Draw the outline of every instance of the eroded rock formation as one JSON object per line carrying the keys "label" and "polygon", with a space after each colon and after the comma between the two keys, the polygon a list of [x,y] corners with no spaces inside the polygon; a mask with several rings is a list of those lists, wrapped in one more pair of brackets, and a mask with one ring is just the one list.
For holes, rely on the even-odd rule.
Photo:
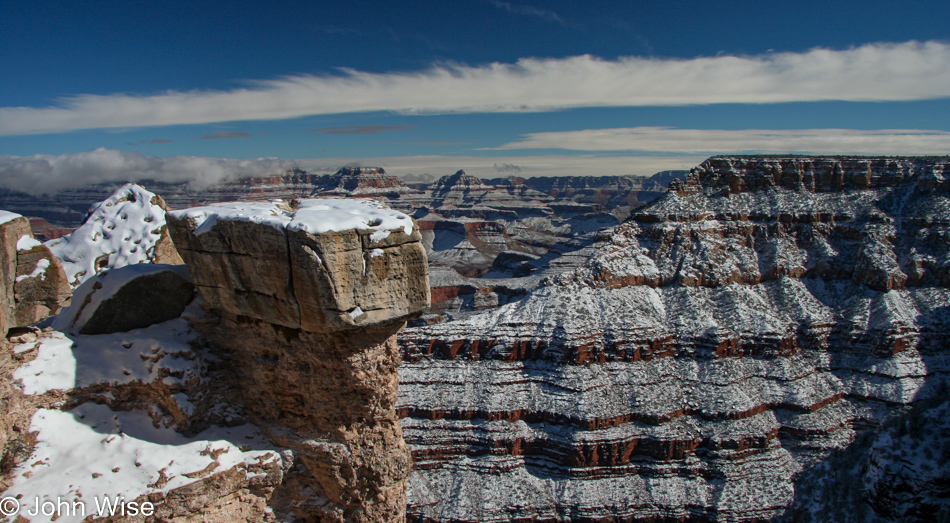
{"label": "eroded rock formation", "polygon": [[[582,267],[549,278],[522,300],[466,318],[407,329],[399,338],[407,362],[401,369],[400,416],[420,473],[411,479],[410,513],[421,520],[504,521],[518,518],[544,520],[750,520],[779,518],[791,506],[797,511],[826,510],[795,490],[795,477],[850,445],[857,435],[928,394],[949,370],[945,339],[950,332],[950,234],[947,159],[789,158],[710,158],[668,193],[611,232],[611,237]],[[859,497],[867,504],[888,477],[899,485],[898,473],[877,473]]]}
{"label": "eroded rock formation", "polygon": [[28,220],[22,216],[0,210],[0,276],[2,283],[0,290],[0,335],[5,335],[10,328],[30,325],[58,312],[63,306],[68,305],[71,294],[62,265],[52,254],[50,250],[33,237]]}
{"label": "eroded rock formation", "polygon": [[295,516],[328,521],[399,521],[405,518],[405,488],[412,461],[395,414],[399,356],[394,334],[429,305],[429,289],[426,260],[419,230],[408,216],[364,201],[326,199],[252,204],[222,204],[168,213],[169,230],[208,309],[217,316],[195,327],[226,352],[241,385],[248,416],[276,442],[293,450],[310,473]]}

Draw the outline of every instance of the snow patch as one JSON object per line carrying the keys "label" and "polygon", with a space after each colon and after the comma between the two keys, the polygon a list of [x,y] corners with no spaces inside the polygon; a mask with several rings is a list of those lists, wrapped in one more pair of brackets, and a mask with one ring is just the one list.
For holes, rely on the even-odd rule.
{"label": "snow patch", "polygon": [[351,199],[328,198],[301,200],[297,209],[290,209],[280,201],[260,202],[231,202],[214,204],[171,212],[172,217],[180,220],[189,219],[196,223],[195,233],[199,235],[210,230],[218,220],[239,221],[263,224],[279,230],[300,231],[313,234],[354,229],[377,231],[370,235],[374,242],[388,237],[390,229],[402,229],[407,235],[412,233],[413,224],[409,216],[397,211],[385,208],[377,201],[361,199],[357,200]]}
{"label": "snow patch", "polygon": [[44,280],[46,271],[50,266],[50,260],[44,258],[39,260],[36,265],[34,269],[30,274],[26,275],[21,275],[16,278],[16,283],[27,279],[35,278],[39,278],[40,280]]}
{"label": "snow patch", "polygon": [[1,225],[23,216],[18,214],[14,213],[8,211],[0,210],[0,225]]}
{"label": "snow patch", "polygon": [[42,245],[42,243],[29,235],[22,235],[19,239],[16,245],[16,250],[21,251],[30,250],[38,246]]}
{"label": "snow patch", "polygon": [[386,239],[390,236],[390,231],[378,231],[370,234],[370,240],[373,242],[379,242]]}
{"label": "snow patch", "polygon": [[73,342],[62,333],[54,332],[51,337],[42,339],[38,343],[38,353],[35,359],[19,367],[14,373],[14,380],[22,380],[22,390],[27,394],[35,395],[44,393],[51,390],[67,390],[75,387],[76,377],[76,360],[71,349]]}

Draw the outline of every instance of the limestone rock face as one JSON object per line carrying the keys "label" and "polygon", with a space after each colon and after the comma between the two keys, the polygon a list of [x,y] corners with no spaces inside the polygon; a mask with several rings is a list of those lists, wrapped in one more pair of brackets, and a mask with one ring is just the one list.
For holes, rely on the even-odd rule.
{"label": "limestone rock face", "polygon": [[400,356],[394,334],[429,305],[429,289],[426,260],[418,229],[408,216],[366,201],[328,199],[290,202],[223,204],[168,213],[170,233],[204,299],[204,306],[218,318],[194,325],[205,337],[228,354],[229,363],[241,384],[248,416],[276,442],[293,450],[310,473],[300,494],[309,500],[291,509],[297,519],[327,521],[404,521],[406,480],[411,469],[411,458],[395,414]]}
{"label": "limestone rock face", "polygon": [[0,270],[3,280],[0,292],[0,306],[4,307],[0,315],[0,330],[4,335],[10,328],[30,325],[59,312],[61,308],[69,303],[71,293],[62,265],[43,244],[34,239],[27,218],[4,211],[0,218]]}
{"label": "limestone rock face", "polygon": [[[298,211],[268,203],[238,205],[243,211],[214,206],[169,213],[168,221],[172,237],[186,261],[207,304],[213,308],[283,326],[315,332],[329,332],[409,319],[427,307],[430,299],[425,254],[419,231],[405,214],[388,211],[394,215],[392,229],[381,229],[379,224],[362,229],[332,230],[312,233],[297,226],[294,218],[308,215],[308,207]],[[277,220],[277,212],[286,223],[257,223],[231,219],[219,219],[209,228],[207,214],[216,212],[239,213],[263,212]],[[315,202],[353,202],[329,199],[304,201]]]}
{"label": "limestone rock face", "polygon": [[28,233],[29,229],[29,222],[21,216],[4,210],[0,215],[0,241],[0,275],[3,279],[0,289],[0,333],[5,335],[9,328],[15,325],[15,309],[14,286],[16,281],[17,253],[17,245],[19,238]]}

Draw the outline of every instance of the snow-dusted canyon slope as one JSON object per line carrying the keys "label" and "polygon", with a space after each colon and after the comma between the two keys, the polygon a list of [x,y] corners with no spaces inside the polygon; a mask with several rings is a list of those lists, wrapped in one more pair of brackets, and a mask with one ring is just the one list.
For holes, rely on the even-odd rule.
{"label": "snow-dusted canyon slope", "polygon": [[874,467],[858,468],[854,499],[846,498],[841,483],[821,478],[821,464],[894,415],[935,395],[950,363],[946,339],[950,331],[950,176],[948,159],[915,159],[719,157],[706,161],[669,192],[614,229],[608,242],[578,269],[548,278],[524,299],[462,319],[411,328],[399,335],[404,354],[399,407],[418,472],[410,481],[410,513],[420,519],[464,521],[553,520],[740,520],[780,518],[808,512],[819,518],[833,508],[872,504],[880,516],[900,517],[906,506],[880,497],[889,487],[907,482],[880,461],[895,456],[877,451]]}

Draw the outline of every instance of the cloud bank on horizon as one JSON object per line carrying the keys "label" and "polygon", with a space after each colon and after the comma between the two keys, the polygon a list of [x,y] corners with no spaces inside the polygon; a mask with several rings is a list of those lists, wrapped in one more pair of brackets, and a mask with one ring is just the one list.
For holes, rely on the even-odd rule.
{"label": "cloud bank on horizon", "polygon": [[650,175],[663,170],[691,168],[705,159],[698,156],[637,156],[553,155],[513,157],[505,156],[452,156],[430,155],[350,158],[326,158],[291,160],[277,158],[235,159],[186,156],[158,157],[138,153],[100,148],[93,151],[74,154],[17,156],[0,155],[0,188],[36,195],[49,195],[94,184],[154,181],[170,183],[188,183],[193,189],[200,190],[215,184],[246,178],[282,174],[293,167],[301,167],[313,173],[332,173],[344,166],[382,166],[390,173],[409,181],[431,181],[462,169],[478,177],[521,176],[557,176],[587,174],[592,171]]}
{"label": "cloud bank on horizon", "polygon": [[60,100],[59,105],[47,107],[0,107],[0,135],[24,135],[119,127],[127,128],[251,120],[276,120],[315,115],[383,111],[407,114],[440,114],[484,112],[535,112],[587,107],[634,106],[664,106],[731,103],[754,104],[821,101],[911,101],[950,97],[950,44],[912,41],[900,43],[873,43],[841,51],[817,48],[801,53],[789,52],[747,56],[733,55],[679,59],[628,57],[610,61],[587,55],[564,58],[525,58],[513,63],[494,63],[478,66],[441,64],[416,72],[372,73],[343,68],[339,76],[290,76],[275,80],[255,81],[247,88],[222,91],[169,92],[161,95],[139,96],[124,94],[74,96]]}
{"label": "cloud bank on horizon", "polygon": [[107,182],[138,182],[149,180],[172,183],[188,183],[197,190],[226,181],[275,173],[282,173],[297,166],[297,162],[278,158],[232,159],[185,156],[166,157],[146,156],[139,153],[99,148],[93,151],[74,154],[18,156],[0,155],[0,187],[35,195],[55,194],[63,190]]}

